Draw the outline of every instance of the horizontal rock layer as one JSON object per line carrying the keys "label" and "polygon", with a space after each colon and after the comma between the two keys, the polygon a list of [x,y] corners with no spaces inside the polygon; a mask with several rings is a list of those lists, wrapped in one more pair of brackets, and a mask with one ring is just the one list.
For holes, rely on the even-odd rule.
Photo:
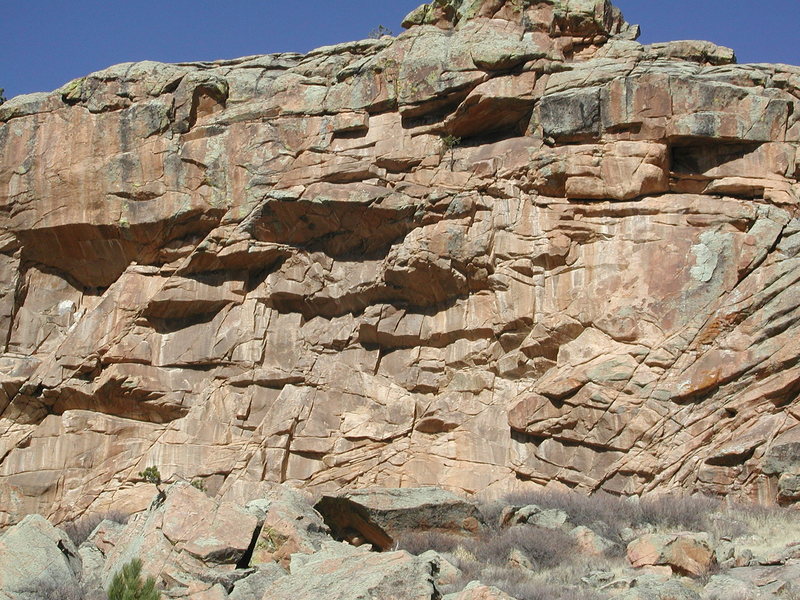
{"label": "horizontal rock layer", "polygon": [[74,81],[54,92],[13,98],[0,108],[0,527],[37,511],[58,521],[91,511],[143,509],[153,494],[137,473],[155,464],[167,480],[200,478],[211,494],[230,499],[262,481],[289,482],[323,492],[344,487],[441,485],[455,491],[494,493],[532,482],[629,495],[670,488],[793,503],[800,471],[799,217],[800,67],[734,64],[733,52],[703,41],[644,45],[607,0],[477,1],[426,5],[408,16],[403,35],[321,48],[306,55],[281,54],[207,63],[128,63]]}

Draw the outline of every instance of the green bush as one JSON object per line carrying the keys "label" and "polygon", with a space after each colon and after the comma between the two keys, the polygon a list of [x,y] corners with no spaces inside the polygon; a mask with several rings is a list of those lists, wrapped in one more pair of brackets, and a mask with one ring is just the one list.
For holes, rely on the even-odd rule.
{"label": "green bush", "polygon": [[461,138],[449,134],[441,137],[441,141],[445,151],[450,150],[460,145],[461,141]]}
{"label": "green bush", "polygon": [[139,472],[139,476],[146,482],[154,484],[158,493],[154,502],[158,506],[166,500],[166,493],[161,487],[162,480],[160,472],[158,468],[154,466],[150,466]]}
{"label": "green bush", "polygon": [[4,89],[2,88],[0,88],[0,105],[2,105],[6,100],[5,96],[4,95]]}
{"label": "green bush", "polygon": [[137,558],[124,565],[122,569],[115,574],[108,591],[109,600],[158,600],[162,597],[155,587],[156,583],[154,577],[148,577],[143,583],[141,575],[142,564],[141,560]]}
{"label": "green bush", "polygon": [[145,469],[145,470],[139,473],[139,476],[147,482],[152,483],[158,487],[161,483],[161,476],[159,471],[157,467],[152,466]]}

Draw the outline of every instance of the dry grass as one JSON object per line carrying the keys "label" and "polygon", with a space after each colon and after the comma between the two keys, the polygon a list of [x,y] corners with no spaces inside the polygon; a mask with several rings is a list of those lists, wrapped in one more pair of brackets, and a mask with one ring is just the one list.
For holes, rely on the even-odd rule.
{"label": "dry grass", "polygon": [[39,581],[35,581],[30,583],[26,588],[18,591],[16,597],[21,599],[38,600],[86,600],[87,597],[85,591],[79,583],[67,584]]}
{"label": "dry grass", "polygon": [[[590,590],[578,588],[574,584],[593,569],[610,567],[611,563],[602,558],[589,558],[577,552],[573,538],[560,529],[547,529],[529,525],[517,525],[512,527],[487,529],[481,537],[471,538],[434,532],[422,532],[405,535],[397,541],[397,546],[414,554],[420,554],[428,550],[435,550],[444,556],[461,571],[460,580],[442,590],[446,593],[460,591],[468,582],[476,580],[499,588],[518,600],[600,600],[605,597]],[[520,561],[528,566],[514,565]]]}
{"label": "dry grass", "polygon": [[800,511],[786,508],[733,505],[728,508],[729,517],[736,520],[740,530],[736,535],[725,536],[748,548],[756,555],[768,553],[800,541]]}
{"label": "dry grass", "polygon": [[77,547],[84,543],[95,529],[103,520],[107,520],[122,524],[126,524],[130,518],[130,514],[123,513],[119,511],[111,511],[104,513],[97,513],[84,516],[74,521],[66,522],[60,526]]}
{"label": "dry grass", "polygon": [[460,548],[471,556],[480,564],[505,565],[509,562],[512,551],[520,552],[533,568],[540,569],[554,567],[566,561],[575,554],[575,542],[566,532],[527,525],[519,525],[493,531],[489,535],[473,538],[430,532],[407,534],[397,540],[397,547],[413,554],[420,554],[428,550],[434,550],[441,553],[453,553]]}
{"label": "dry grass", "polygon": [[542,491],[534,491],[521,494],[513,494],[485,507],[485,514],[490,521],[496,522],[502,508],[509,505],[522,506],[534,504],[544,509],[554,508],[564,510],[569,516],[570,524],[587,526],[597,533],[618,544],[624,544],[625,530],[679,531],[706,531],[719,538],[734,538],[746,534],[751,528],[747,518],[743,518],[749,513],[757,516],[763,512],[769,515],[780,509],[762,509],[758,507],[729,506],[719,499],[702,496],[661,496],[627,499],[602,493],[587,496],[576,493],[558,493]]}
{"label": "dry grass", "polygon": [[[609,572],[621,576],[629,566],[623,554],[630,538],[649,532],[684,531],[706,532],[716,539],[744,540],[744,545],[755,553],[800,540],[800,519],[797,511],[726,503],[718,499],[699,496],[664,496],[630,500],[603,494],[588,496],[572,493],[529,492],[510,496],[481,507],[489,525],[479,538],[471,538],[435,532],[421,532],[405,535],[396,545],[416,555],[435,549],[463,573],[458,581],[446,587],[445,593],[457,592],[474,579],[499,588],[518,600],[600,600],[607,596],[581,584],[581,579],[595,571]],[[521,507],[533,504],[546,509],[561,509],[570,516],[566,529],[545,529],[528,524],[505,527],[500,526],[500,516],[504,508],[511,506]],[[588,556],[578,552],[573,539],[567,532],[571,526],[586,526],[616,545],[603,556]]]}

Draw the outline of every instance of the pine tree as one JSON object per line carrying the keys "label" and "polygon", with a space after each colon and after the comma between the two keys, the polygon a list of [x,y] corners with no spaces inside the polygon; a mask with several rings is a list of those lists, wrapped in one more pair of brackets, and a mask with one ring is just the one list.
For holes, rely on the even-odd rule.
{"label": "pine tree", "polygon": [[0,88],[0,105],[2,105],[6,100],[5,96],[4,95],[4,89],[2,88]]}
{"label": "pine tree", "polygon": [[158,492],[155,502],[159,504],[163,503],[166,499],[165,491],[160,487],[162,482],[160,473],[157,467],[151,465],[138,474],[139,476],[146,481],[155,485]]}
{"label": "pine tree", "polygon": [[109,600],[160,600],[161,596],[155,587],[156,583],[154,577],[149,577],[143,582],[141,577],[142,563],[140,559],[137,558],[124,565],[122,569],[115,574],[108,591]]}

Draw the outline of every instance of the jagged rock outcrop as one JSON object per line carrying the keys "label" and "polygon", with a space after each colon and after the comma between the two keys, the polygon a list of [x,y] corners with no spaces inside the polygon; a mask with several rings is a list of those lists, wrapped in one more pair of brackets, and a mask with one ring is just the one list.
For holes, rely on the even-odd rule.
{"label": "jagged rock outcrop", "polygon": [[13,98],[0,111],[0,528],[36,511],[58,521],[108,509],[138,511],[149,505],[153,489],[136,474],[155,464],[167,480],[199,478],[220,499],[240,498],[260,482],[286,482],[324,492],[344,487],[441,485],[455,491],[495,493],[528,482],[623,494],[678,489],[792,503],[798,496],[800,253],[799,185],[800,69],[784,65],[735,65],[732,51],[703,41],[643,45],[608,0],[474,0],[432,3],[408,15],[404,34],[290,54],[186,64],[129,63],[89,75],[52,92]]}

